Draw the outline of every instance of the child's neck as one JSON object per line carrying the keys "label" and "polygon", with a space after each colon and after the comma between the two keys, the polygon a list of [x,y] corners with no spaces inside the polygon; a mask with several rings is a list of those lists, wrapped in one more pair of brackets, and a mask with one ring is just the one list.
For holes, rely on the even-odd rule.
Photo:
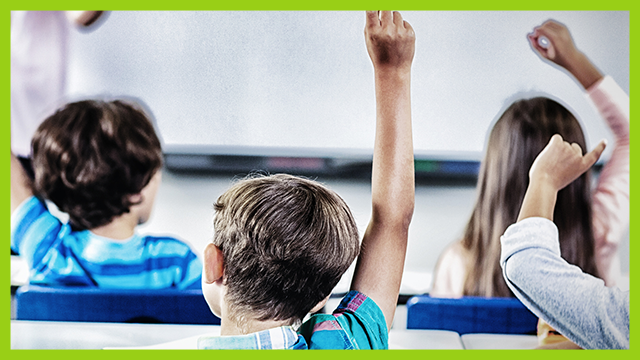
{"label": "child's neck", "polygon": [[115,240],[125,240],[133,236],[135,227],[138,225],[138,216],[132,212],[125,213],[115,218],[107,224],[91,229],[91,232],[99,236],[100,236]]}
{"label": "child's neck", "polygon": [[269,320],[265,321],[253,320],[248,320],[242,321],[242,323],[223,317],[221,320],[221,336],[229,336],[244,335],[278,327],[290,325],[290,322],[286,321],[279,321]]}

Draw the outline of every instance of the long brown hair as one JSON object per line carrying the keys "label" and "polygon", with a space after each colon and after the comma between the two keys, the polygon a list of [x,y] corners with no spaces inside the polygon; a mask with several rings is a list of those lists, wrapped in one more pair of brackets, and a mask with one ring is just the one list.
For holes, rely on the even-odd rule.
{"label": "long brown hair", "polygon": [[[470,219],[463,235],[462,244],[469,254],[471,261],[463,292],[466,296],[513,297],[503,278],[499,264],[500,250],[500,237],[509,225],[516,221],[529,181],[528,172],[534,160],[555,133],[561,134],[565,141],[574,142],[586,149],[584,134],[578,121],[564,106],[546,97],[537,97],[514,102],[501,116],[491,130],[484,159],[481,164],[477,187],[477,199]],[[558,193],[554,214],[554,221],[559,231],[561,253],[563,258],[588,273],[598,277],[594,256],[594,240],[591,217],[590,176],[587,172]]]}

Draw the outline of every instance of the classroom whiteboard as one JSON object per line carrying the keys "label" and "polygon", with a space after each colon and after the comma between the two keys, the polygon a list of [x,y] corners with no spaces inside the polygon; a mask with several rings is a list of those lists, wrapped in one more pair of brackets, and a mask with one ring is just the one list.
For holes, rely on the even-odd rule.
{"label": "classroom whiteboard", "polygon": [[[365,12],[303,12],[249,11],[245,12],[189,11],[110,12],[101,26],[89,33],[72,32],[68,90],[69,99],[108,95],[126,95],[142,99],[153,113],[162,136],[165,152],[248,154],[256,152],[290,156],[316,154],[323,156],[370,155],[373,147],[375,116],[373,72],[364,41]],[[583,123],[590,146],[605,137],[612,141],[610,132],[585,97],[578,84],[564,73],[540,60],[529,47],[525,35],[548,18],[553,18],[568,26],[578,47],[590,57],[603,73],[613,76],[625,91],[629,92],[629,12],[555,11],[551,12],[493,11],[405,11],[402,16],[414,27],[417,39],[412,78],[412,108],[415,153],[417,157],[460,160],[480,160],[488,129],[509,98],[519,92],[544,93],[560,99],[573,110]]]}

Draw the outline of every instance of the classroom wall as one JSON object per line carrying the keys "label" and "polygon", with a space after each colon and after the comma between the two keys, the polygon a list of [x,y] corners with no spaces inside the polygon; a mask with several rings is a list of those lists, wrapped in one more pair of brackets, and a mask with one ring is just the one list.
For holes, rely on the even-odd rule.
{"label": "classroom wall", "polygon": [[[372,154],[375,112],[372,68],[364,46],[364,12],[110,12],[100,27],[89,33],[71,32],[68,99],[105,95],[138,97],[153,111],[167,152],[251,152],[253,147],[284,148],[289,156],[309,155]],[[480,161],[487,131],[505,104],[516,93],[545,93],[560,99],[578,114],[591,145],[611,134],[584,96],[578,84],[565,73],[541,61],[530,49],[525,35],[548,18],[554,18],[568,25],[579,48],[584,51],[604,73],[612,75],[625,91],[629,92],[629,12],[528,12],[410,11],[401,13],[414,27],[417,39],[412,82],[412,106],[416,157]],[[471,211],[475,194],[474,185],[417,185],[416,206],[410,237],[403,290],[418,292],[428,289],[432,270],[443,247],[458,239]],[[212,236],[212,202],[228,187],[231,178],[225,175],[165,173],[152,220],[141,231],[179,235],[200,251]],[[352,209],[362,233],[370,216],[370,183],[361,179],[327,179],[327,184],[343,196]],[[621,248],[623,272],[629,273],[628,234]]]}
{"label": "classroom wall", "polygon": [[[416,188],[414,216],[410,228],[405,270],[401,293],[406,294],[424,293],[430,289],[431,277],[439,255],[448,244],[459,239],[470,214],[475,200],[475,185],[465,182],[453,185],[442,182],[432,182],[418,181]],[[140,227],[141,233],[168,234],[176,236],[190,243],[195,250],[200,254],[206,244],[211,241],[213,233],[212,219],[214,202],[231,184],[237,177],[224,174],[192,174],[164,171],[162,184],[159,189],[153,213],[148,223]],[[352,211],[361,235],[365,230],[371,215],[371,190],[370,181],[365,178],[326,178],[320,177],[319,180],[343,197]],[[622,272],[628,276],[629,270],[629,236],[627,232],[620,248]],[[350,270],[337,287],[341,291],[348,289],[351,274]],[[628,284],[620,284],[624,288]]]}
{"label": "classroom wall", "polygon": [[[292,12],[264,11],[242,12],[137,11],[133,12],[110,12],[100,27],[90,33],[72,32],[68,96],[74,98],[105,94],[135,96],[146,102],[154,114],[169,152],[215,151],[251,152],[252,147],[285,148],[287,155],[314,153],[327,154],[370,154],[373,146],[375,110],[372,68],[364,43],[364,12]],[[611,135],[583,95],[578,85],[564,73],[540,60],[530,49],[525,35],[550,17],[562,22],[570,28],[576,43],[604,73],[612,75],[625,90],[629,90],[629,11],[535,11],[408,11],[401,14],[415,29],[417,39],[412,82],[412,104],[415,149],[417,157],[480,160],[486,132],[508,99],[515,93],[545,93],[559,98],[575,111],[583,123],[591,144]]]}

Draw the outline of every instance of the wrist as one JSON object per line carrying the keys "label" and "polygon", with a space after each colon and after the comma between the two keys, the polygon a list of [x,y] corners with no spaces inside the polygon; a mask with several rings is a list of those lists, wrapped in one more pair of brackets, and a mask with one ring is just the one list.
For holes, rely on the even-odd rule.
{"label": "wrist", "polygon": [[403,80],[410,79],[411,73],[411,65],[407,66],[375,66],[374,71],[375,77],[378,79],[398,79]]}
{"label": "wrist", "polygon": [[557,197],[558,190],[551,182],[540,178],[531,180],[527,189],[525,195],[518,218],[519,221],[529,217],[542,217],[553,221],[553,214]]}
{"label": "wrist", "polygon": [[568,61],[566,68],[580,83],[585,90],[589,88],[604,76],[600,72],[584,53],[577,50],[572,57],[572,60]]}
{"label": "wrist", "polygon": [[554,191],[556,192],[560,190],[555,185],[551,175],[547,174],[536,174],[530,177],[528,188],[543,189],[546,191]]}

